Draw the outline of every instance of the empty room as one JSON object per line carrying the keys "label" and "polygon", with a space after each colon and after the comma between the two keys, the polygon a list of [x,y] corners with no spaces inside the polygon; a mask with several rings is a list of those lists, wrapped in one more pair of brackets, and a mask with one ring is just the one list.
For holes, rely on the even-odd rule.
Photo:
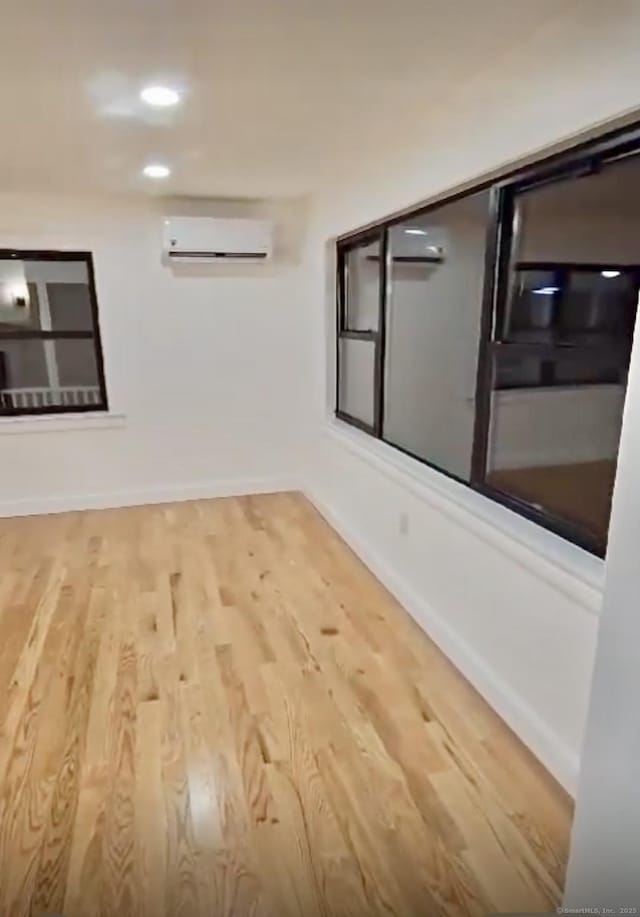
{"label": "empty room", "polygon": [[640,914],[640,601],[640,345],[635,332],[640,288],[640,3],[636,0],[395,0],[82,0],[3,0],[0,42],[0,917],[481,917],[492,914]]}

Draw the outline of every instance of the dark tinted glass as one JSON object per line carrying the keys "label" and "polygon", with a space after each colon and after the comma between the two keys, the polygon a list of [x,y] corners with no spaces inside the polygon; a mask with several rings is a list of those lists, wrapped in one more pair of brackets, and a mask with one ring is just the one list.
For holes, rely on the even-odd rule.
{"label": "dark tinted glass", "polygon": [[98,329],[95,325],[94,300],[88,258],[73,258],[24,254],[15,252],[0,257],[0,411],[11,413],[47,411],[59,407],[67,409],[105,407],[100,377]]}
{"label": "dark tinted glass", "polygon": [[100,401],[99,379],[94,348],[92,340],[5,340],[0,341],[0,403],[6,409],[31,409],[55,406],[70,406],[97,405]]}
{"label": "dark tinted glass", "polygon": [[89,285],[82,283],[57,282],[59,283],[47,283],[47,291],[52,330],[57,331],[81,330],[92,331],[93,321]]}

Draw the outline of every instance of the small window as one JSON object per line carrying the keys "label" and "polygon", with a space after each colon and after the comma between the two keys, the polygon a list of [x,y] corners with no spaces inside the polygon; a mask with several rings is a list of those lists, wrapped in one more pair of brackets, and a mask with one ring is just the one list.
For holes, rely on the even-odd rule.
{"label": "small window", "polygon": [[0,255],[0,414],[12,415],[107,410],[107,406],[92,259],[90,253],[44,252],[26,252],[1,250]]}
{"label": "small window", "polygon": [[379,373],[383,337],[381,306],[386,274],[383,254],[385,233],[368,234],[340,249],[338,276],[339,311],[338,316],[338,374],[336,411],[339,416],[366,431],[377,434],[381,421],[381,407]]}

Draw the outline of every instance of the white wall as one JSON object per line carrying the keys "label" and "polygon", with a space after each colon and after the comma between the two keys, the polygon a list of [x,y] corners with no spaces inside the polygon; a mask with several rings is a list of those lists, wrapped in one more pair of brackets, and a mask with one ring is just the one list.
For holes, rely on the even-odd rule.
{"label": "white wall", "polygon": [[[640,540],[640,487],[638,481],[640,462],[640,359],[634,359],[630,375],[610,535],[606,586],[599,631],[588,723],[584,745],[564,904],[574,908],[610,908],[621,914],[637,912],[640,901],[640,872],[638,868],[638,852],[640,848],[640,782],[638,778],[638,763],[640,759],[640,618],[638,598],[640,591],[640,567],[638,563],[638,544]],[[636,327],[636,358],[640,341],[640,333]]]}
{"label": "white wall", "polygon": [[[171,203],[6,194],[0,196],[0,247],[89,250],[93,251],[110,409],[115,416],[105,427],[100,421],[0,420],[0,511],[4,514],[119,503],[286,486],[296,482],[301,442],[305,434],[310,377],[299,250],[304,241],[305,211],[298,203],[273,204],[267,210],[278,220],[277,255],[273,266],[181,266],[173,271],[161,264],[161,218],[165,205],[173,212],[205,211],[213,205],[184,202]],[[244,215],[248,207],[213,203],[215,215]]]}
{"label": "white wall", "polygon": [[[602,591],[603,564],[565,541],[362,435],[331,420],[335,355],[330,342],[334,325],[332,238],[523,158],[623,114],[640,104],[636,75],[640,38],[640,7],[624,0],[606,8],[590,0],[559,10],[555,20],[524,36],[521,44],[511,46],[446,103],[431,105],[428,117],[402,116],[360,162],[325,192],[315,209],[312,247],[317,253],[310,263],[311,298],[316,319],[316,409],[320,432],[306,459],[309,490],[320,507],[497,710],[567,788],[575,790],[587,710]],[[409,516],[409,534],[399,533],[402,515]],[[613,515],[626,512],[618,500]],[[606,67],[594,67],[593,60],[606,60]]]}

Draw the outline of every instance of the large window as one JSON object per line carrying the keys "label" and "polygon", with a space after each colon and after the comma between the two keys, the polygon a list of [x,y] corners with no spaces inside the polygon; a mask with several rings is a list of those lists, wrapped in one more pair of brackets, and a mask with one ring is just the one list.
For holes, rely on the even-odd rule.
{"label": "large window", "polygon": [[106,410],[107,404],[91,254],[86,253],[0,251],[0,414],[11,415]]}
{"label": "large window", "polygon": [[586,146],[480,189],[391,221],[338,243],[338,295],[339,317],[337,415],[343,419],[600,555],[605,553],[627,378],[640,284],[640,144],[634,135],[620,135]]}

